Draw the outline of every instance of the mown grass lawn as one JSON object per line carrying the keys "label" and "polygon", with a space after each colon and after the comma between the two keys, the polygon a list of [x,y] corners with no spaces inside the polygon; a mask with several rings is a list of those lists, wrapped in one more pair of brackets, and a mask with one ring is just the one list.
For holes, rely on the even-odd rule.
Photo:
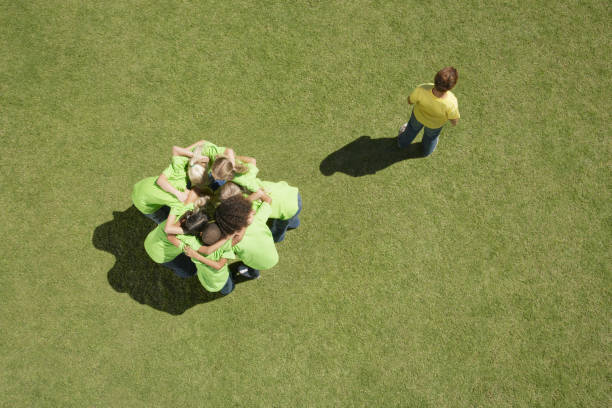
{"label": "mown grass lawn", "polygon": [[[106,406],[394,406],[465,407],[606,406],[610,403],[610,301],[612,257],[610,98],[610,10],[606,2],[568,0],[427,2],[407,1],[100,1],[50,1],[4,2],[0,14],[0,133],[2,161],[0,205],[5,209],[1,249],[0,400],[5,407]],[[301,226],[278,245],[280,263],[256,281],[242,283],[226,299],[208,295],[195,279],[182,280],[149,260],[141,244],[154,225],[131,207],[130,194],[134,182],[160,173],[169,162],[171,145],[186,145],[202,138],[257,158],[262,180],[284,180],[300,188],[304,203]],[[444,128],[436,152],[429,158],[406,158],[396,150],[392,139],[409,114],[405,96],[447,64],[458,68],[460,77],[456,90],[462,118],[458,126]]]}

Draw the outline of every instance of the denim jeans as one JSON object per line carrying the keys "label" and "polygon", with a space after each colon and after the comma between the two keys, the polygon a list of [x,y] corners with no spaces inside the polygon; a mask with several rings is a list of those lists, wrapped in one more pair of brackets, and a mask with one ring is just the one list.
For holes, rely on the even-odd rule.
{"label": "denim jeans", "polygon": [[197,271],[195,265],[190,258],[183,253],[182,253],[172,260],[161,264],[173,270],[176,275],[183,278],[187,278],[195,275]]}
{"label": "denim jeans", "polygon": [[227,295],[233,291],[235,286],[235,285],[231,276],[231,272],[224,286],[219,292],[223,295]]}
{"label": "denim jeans", "polygon": [[158,225],[167,219],[170,211],[170,208],[167,206],[162,206],[160,209],[155,212],[151,214],[144,214],[146,217],[154,221]]}
{"label": "denim jeans", "polygon": [[292,229],[298,228],[300,224],[300,221],[298,217],[302,209],[302,201],[300,193],[298,193],[298,210],[294,216],[289,219],[285,220],[275,219],[271,219],[270,230],[272,234],[274,242],[280,242],[284,240],[287,229],[291,228]]}
{"label": "denim jeans", "polygon": [[[409,121],[404,131],[398,135],[398,145],[402,148],[408,147],[416,137],[419,132],[424,126],[415,117],[413,111]],[[424,157],[429,156],[436,148],[438,141],[439,134],[441,133],[442,127],[433,129],[425,127],[422,140],[423,154]]]}

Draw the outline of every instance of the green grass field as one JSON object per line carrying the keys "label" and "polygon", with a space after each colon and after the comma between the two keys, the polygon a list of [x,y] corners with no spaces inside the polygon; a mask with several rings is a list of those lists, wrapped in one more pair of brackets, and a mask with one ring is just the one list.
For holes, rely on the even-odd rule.
{"label": "green grass field", "polygon": [[[610,128],[610,5],[596,0],[416,1],[113,1],[0,1],[0,111],[2,232],[0,294],[0,406],[15,407],[603,407],[611,405],[612,142]],[[286,182],[299,187],[304,201],[302,225],[277,246],[281,261],[258,280],[239,284],[231,295],[221,299],[206,293],[195,278],[183,280],[148,259],[142,241],[154,225],[131,206],[131,187],[141,178],[157,175],[169,164],[171,145],[187,145],[201,138],[257,158],[261,179]],[[457,67],[461,78],[456,88],[462,119],[457,127],[446,126],[432,157],[406,159],[393,145],[399,126],[408,120],[407,94],[448,64]]]}

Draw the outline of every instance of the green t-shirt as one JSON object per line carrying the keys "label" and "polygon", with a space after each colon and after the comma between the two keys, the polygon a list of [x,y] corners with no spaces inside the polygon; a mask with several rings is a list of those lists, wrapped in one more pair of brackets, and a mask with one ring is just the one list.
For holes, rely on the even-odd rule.
{"label": "green t-shirt", "polygon": [[[138,182],[134,187],[132,194],[132,200],[136,208],[144,214],[151,214],[155,212],[165,205],[170,206],[180,201],[172,194],[165,191],[156,183],[158,177],[148,177]],[[180,191],[186,191],[189,179],[187,171],[188,171],[189,158],[182,156],[173,156],[170,165],[162,172],[167,178],[170,184]],[[207,141],[203,146],[201,155],[208,156],[211,166],[218,154],[223,154],[227,148],[217,146]]]}
{"label": "green t-shirt", "polygon": [[272,200],[270,218],[285,220],[289,219],[295,215],[298,210],[298,188],[290,186],[285,181],[277,182],[262,181],[262,187],[268,194]]}
{"label": "green t-shirt", "polygon": [[[175,258],[182,252],[182,248],[178,248],[167,239],[167,235],[164,231],[167,221],[164,221],[148,234],[144,242],[145,249],[151,259],[157,263],[163,263],[171,261]],[[197,251],[201,245],[197,238],[192,235],[177,235],[177,238],[184,244],[188,245]],[[171,208],[171,214],[175,214],[178,218],[188,210],[193,209],[192,203],[186,205],[179,203]]]}
{"label": "green t-shirt", "polygon": [[233,247],[234,253],[247,265],[253,268],[262,270],[269,269],[276,265],[278,261],[278,254],[276,250],[270,230],[266,224],[271,212],[271,206],[264,202],[260,204],[254,203],[257,212],[251,225],[247,227],[245,234],[241,241]]}
{"label": "green t-shirt", "polygon": [[206,156],[209,158],[209,166],[212,166],[217,156],[225,153],[226,147],[219,147],[212,143],[208,142],[202,146],[201,155]]}
{"label": "green t-shirt", "polygon": [[[174,195],[164,191],[156,182],[158,177],[148,177],[135,184],[132,194],[132,200],[136,208],[145,214],[152,214],[164,205],[171,206],[180,202]],[[181,191],[185,191],[188,179],[187,172],[187,166],[189,159],[181,156],[173,156],[171,163],[162,173],[166,176],[170,184]]]}
{"label": "green t-shirt", "polygon": [[260,188],[262,187],[261,181],[257,177],[259,170],[256,166],[250,163],[242,163],[249,169],[244,173],[236,173],[231,181],[239,185],[252,192],[256,192]]}
{"label": "green t-shirt", "polygon": [[[206,265],[195,258],[191,258],[192,262],[196,265],[198,279],[199,279],[204,288],[210,292],[217,292],[221,290],[227,281],[229,274],[229,270],[227,264],[219,270],[213,268]],[[234,253],[232,250],[232,239],[228,239],[221,247],[205,258],[217,261],[222,258],[231,259],[235,259]]]}

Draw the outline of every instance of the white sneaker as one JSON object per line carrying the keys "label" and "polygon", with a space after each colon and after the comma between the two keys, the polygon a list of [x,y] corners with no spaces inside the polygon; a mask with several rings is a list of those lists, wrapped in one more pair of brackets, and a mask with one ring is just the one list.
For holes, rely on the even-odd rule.
{"label": "white sneaker", "polygon": [[404,132],[406,129],[408,125],[408,123],[403,124],[401,127],[400,127],[398,135]]}
{"label": "white sneaker", "polygon": [[247,266],[245,265],[240,265],[237,270],[237,273],[244,276],[248,274],[248,270],[249,270]]}

